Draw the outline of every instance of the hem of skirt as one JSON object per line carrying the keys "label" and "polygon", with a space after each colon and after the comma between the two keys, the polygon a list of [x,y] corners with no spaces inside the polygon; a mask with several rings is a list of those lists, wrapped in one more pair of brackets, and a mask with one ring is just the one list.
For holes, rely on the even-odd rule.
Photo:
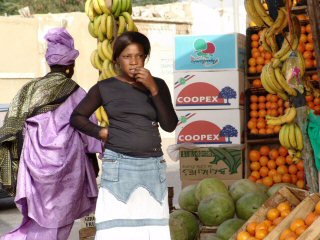
{"label": "hem of skirt", "polygon": [[133,227],[152,226],[168,226],[169,222],[169,219],[165,218],[163,219],[117,219],[105,221],[97,223],[96,222],[96,227],[97,231],[102,230],[114,228],[119,227]]}

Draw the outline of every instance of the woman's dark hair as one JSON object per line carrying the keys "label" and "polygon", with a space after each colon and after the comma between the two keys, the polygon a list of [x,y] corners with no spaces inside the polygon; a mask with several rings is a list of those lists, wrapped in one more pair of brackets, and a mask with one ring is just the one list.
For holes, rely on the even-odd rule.
{"label": "woman's dark hair", "polygon": [[113,49],[113,60],[116,61],[116,60],[124,49],[129,45],[134,43],[142,45],[144,52],[147,58],[150,54],[151,48],[149,40],[144,34],[137,32],[127,31],[129,32],[125,32],[117,38],[114,44]]}

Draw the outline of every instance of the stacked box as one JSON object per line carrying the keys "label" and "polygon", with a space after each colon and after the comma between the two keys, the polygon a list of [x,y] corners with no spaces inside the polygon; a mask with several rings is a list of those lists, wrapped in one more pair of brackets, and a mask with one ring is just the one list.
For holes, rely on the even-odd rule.
{"label": "stacked box", "polygon": [[[243,143],[244,119],[244,78],[245,56],[245,35],[236,33],[221,35],[206,35],[202,36],[190,35],[180,35],[175,38],[175,46],[174,79],[174,104],[179,120],[175,133],[177,144],[192,143],[197,147],[199,151],[208,151],[207,148],[213,147],[222,149],[231,145],[239,147]],[[226,175],[231,175],[228,171],[222,175],[216,174],[210,175],[215,177],[220,178],[228,183],[243,177],[242,163],[236,175],[232,175],[231,179]],[[180,172],[180,176],[182,181],[182,187],[211,176],[199,175],[195,178],[191,176],[187,176]],[[185,165],[184,161],[189,161],[182,157],[180,160],[180,169],[184,169]],[[201,171],[200,166],[193,165],[193,171]]]}

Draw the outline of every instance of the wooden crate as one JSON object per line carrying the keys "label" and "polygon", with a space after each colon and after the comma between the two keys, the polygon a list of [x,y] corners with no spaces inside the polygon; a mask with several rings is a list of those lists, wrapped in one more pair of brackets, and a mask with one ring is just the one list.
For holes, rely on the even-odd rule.
{"label": "wooden crate", "polygon": [[[274,208],[280,203],[286,201],[287,201],[292,204],[291,205],[295,207],[299,205],[303,200],[310,196],[308,191],[303,190],[295,188],[284,187],[280,189],[274,194],[257,210],[255,214],[250,217],[247,221],[229,240],[236,240],[238,232],[245,230],[248,224],[252,222],[260,222],[266,219],[266,215],[269,209]],[[276,230],[281,223],[267,236],[267,237]],[[267,239],[269,240],[273,240],[275,239],[269,238]],[[282,222],[286,220],[286,218],[282,221]]]}
{"label": "wooden crate", "polygon": [[81,228],[79,231],[79,240],[94,240],[96,232],[96,228],[94,227],[89,227],[85,228]]}

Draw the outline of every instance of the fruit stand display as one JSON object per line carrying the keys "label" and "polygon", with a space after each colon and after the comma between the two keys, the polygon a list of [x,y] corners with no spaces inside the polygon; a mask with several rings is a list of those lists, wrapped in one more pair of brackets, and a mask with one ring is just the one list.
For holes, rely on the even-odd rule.
{"label": "fruit stand display", "polygon": [[[314,45],[319,41],[314,34],[317,22],[314,18],[316,14],[314,9],[311,10],[310,4],[315,1],[304,1],[256,1],[248,0],[244,2],[251,25],[247,30],[247,50],[246,113],[246,157],[247,161],[246,176],[254,181],[263,182],[268,186],[273,184],[281,178],[281,182],[288,182],[298,185],[303,188],[305,187],[312,192],[318,192],[318,173],[315,165],[314,154],[305,125],[310,109],[319,110],[320,99],[318,75],[317,70],[318,64],[317,60],[318,54]],[[268,155],[263,155],[261,160],[253,161],[249,159],[250,151],[256,147],[259,146],[274,144],[286,149],[289,161],[282,166],[278,164],[271,166],[275,159]],[[297,178],[295,170],[300,162],[304,162],[305,174],[305,179]],[[275,171],[267,167],[270,160],[269,166],[274,167]],[[303,175],[300,171],[299,178]]]}

